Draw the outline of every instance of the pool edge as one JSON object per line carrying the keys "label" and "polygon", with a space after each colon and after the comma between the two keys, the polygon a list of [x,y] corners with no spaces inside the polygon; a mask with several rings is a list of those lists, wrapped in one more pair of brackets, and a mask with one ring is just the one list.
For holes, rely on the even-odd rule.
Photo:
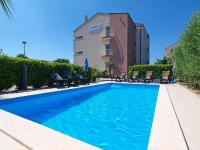
{"label": "pool edge", "polygon": [[178,123],[177,119],[172,106],[170,100],[167,90],[166,85],[162,85],[161,83],[159,90],[157,100],[152,127],[149,140],[148,149],[149,150],[174,150],[179,149],[183,150],[187,150],[184,139],[182,135],[181,130]]}
{"label": "pool edge", "polygon": [[[83,142],[71,137],[65,135],[54,130],[48,128],[36,123],[26,119],[20,117],[15,115],[8,112],[6,112],[0,109],[0,118],[1,122],[3,116],[5,122],[5,126],[6,127],[2,128],[2,123],[0,126],[0,130],[4,131],[10,135],[11,135],[11,138],[16,138],[15,140],[19,141],[26,146],[27,145],[31,145],[31,148],[38,145],[43,146],[47,146],[53,148],[51,145],[53,142],[53,145],[57,145],[56,150],[59,146],[63,144],[63,145],[67,146],[68,149],[74,149],[73,146],[69,148],[69,143],[67,142],[63,142],[63,141],[76,142],[80,143],[80,145],[83,145],[78,149],[83,149],[84,145],[88,148],[85,149],[99,149],[87,143]],[[52,92],[68,90],[87,87],[89,86],[80,86],[82,87],[75,87],[68,89],[56,89],[44,90],[29,92],[20,93],[15,95],[16,94],[8,94],[7,97],[0,98],[0,100],[4,100],[8,99],[13,98],[24,96],[34,95]],[[46,141],[49,141],[45,139],[41,139],[38,141],[38,137],[40,137],[41,132],[42,132],[46,132],[43,134],[48,134],[49,136],[46,135],[47,139],[50,138],[48,137],[53,138],[53,141],[47,144]],[[107,81],[105,82],[97,83],[89,85],[90,86],[94,86],[103,84],[116,83],[126,84],[130,84],[131,83],[121,82],[113,82]],[[29,138],[30,131],[27,132],[27,129],[21,127],[25,124],[26,128],[33,129],[35,131],[39,130],[40,132],[36,133],[31,133],[34,134],[30,137]],[[14,129],[13,126],[9,123],[15,121],[19,121],[18,126],[14,126]],[[38,142],[34,144],[31,143],[33,138],[37,140]],[[62,142],[59,144],[55,144],[54,140],[59,141],[60,142],[55,142],[57,143]],[[152,84],[153,85],[160,85],[158,84]],[[138,83],[144,85],[146,84],[140,83]],[[21,131],[23,134],[20,134]],[[147,85],[151,85],[151,84],[147,84]],[[10,120],[6,119],[10,118]],[[18,136],[22,135],[22,137]],[[31,132],[33,132],[32,129]],[[35,149],[37,148],[32,148]]]}

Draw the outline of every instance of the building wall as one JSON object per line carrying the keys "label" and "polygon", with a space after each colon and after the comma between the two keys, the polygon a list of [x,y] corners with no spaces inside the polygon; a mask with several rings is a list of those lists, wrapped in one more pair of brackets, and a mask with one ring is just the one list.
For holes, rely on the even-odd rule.
{"label": "building wall", "polygon": [[128,45],[128,39],[127,41],[128,33],[128,15],[126,14],[112,14],[110,18],[110,22],[112,34],[113,34],[113,38],[111,42],[111,46],[113,51],[112,62],[115,66],[116,67],[114,71],[115,74],[119,74],[123,72],[127,72],[127,67],[128,63],[127,61],[128,51],[127,53]]}
{"label": "building wall", "polygon": [[149,64],[149,52],[150,48],[149,47],[149,43],[150,41],[149,36],[145,28],[143,28],[142,37],[142,64]]}
{"label": "building wall", "polygon": [[150,43],[149,43],[150,41],[149,36],[143,24],[137,24],[136,27],[136,47],[135,45],[136,49],[136,64],[149,64],[149,57],[150,51],[149,53],[150,49],[149,47]]}
{"label": "building wall", "polygon": [[170,47],[165,48],[165,56],[168,57],[172,54],[173,51],[177,46],[176,42],[175,44],[168,46]]}
{"label": "building wall", "polygon": [[[110,62],[115,65],[115,69],[112,72],[116,75],[120,75],[123,71],[128,75],[128,67],[135,64],[149,64],[149,41],[148,34],[145,29],[144,25],[140,24],[135,24],[131,18],[127,13],[99,13],[87,21],[74,31],[74,64],[83,65],[84,59],[88,57],[89,65],[97,68],[102,71],[106,71],[106,62]],[[98,25],[98,29],[94,32],[89,31],[94,25]],[[106,37],[106,28],[108,25],[110,28],[110,35]],[[106,44],[110,44],[109,56],[106,52],[107,52],[105,46]],[[139,25],[143,25],[142,26],[141,30],[135,28]],[[141,50],[141,61],[140,58],[140,48]],[[77,39],[75,38],[82,36],[81,38]],[[83,51],[83,53],[79,52]],[[87,18],[84,19],[87,20]]]}
{"label": "building wall", "polygon": [[[74,33],[74,37],[83,36],[83,39],[75,40],[74,41],[74,64],[83,65],[84,59],[87,58],[88,58],[89,65],[92,67],[95,67],[103,71],[105,70],[105,63],[103,59],[101,57],[103,48],[104,50],[105,48],[105,43],[103,43],[101,39],[104,35],[105,37],[105,26],[110,24],[110,19],[109,15],[103,15],[99,14],[91,20],[87,21],[81,28],[77,29]],[[94,25],[98,25],[102,28],[99,31],[95,32],[89,32],[89,28]],[[77,54],[78,51],[83,51],[83,54]]]}
{"label": "building wall", "polygon": [[136,37],[136,41],[134,42],[136,42],[135,45],[136,53],[135,51],[136,55],[136,64],[140,64],[140,30],[138,26],[136,28],[135,35],[132,35]]}
{"label": "building wall", "polygon": [[136,29],[136,25],[135,24],[129,15],[128,16],[128,32],[127,30],[128,34],[128,67],[133,65],[136,64],[136,49],[135,47],[136,43],[135,39],[136,41],[136,31],[135,33]]}

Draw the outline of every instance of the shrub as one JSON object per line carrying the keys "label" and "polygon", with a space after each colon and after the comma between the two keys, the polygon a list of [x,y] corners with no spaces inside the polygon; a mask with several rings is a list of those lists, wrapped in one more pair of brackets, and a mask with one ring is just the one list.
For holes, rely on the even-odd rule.
{"label": "shrub", "polygon": [[144,78],[146,75],[146,71],[153,71],[152,77],[153,79],[157,79],[161,78],[162,74],[162,71],[171,71],[169,77],[171,80],[172,76],[172,65],[170,64],[156,64],[154,65],[137,65],[131,66],[129,67],[128,76],[130,77],[132,76],[134,71],[139,71],[138,77],[140,78]]}
{"label": "shrub", "polygon": [[69,64],[69,60],[67,59],[59,58],[55,60],[52,62],[65,63]]}
{"label": "shrub", "polygon": [[15,61],[13,61],[9,58],[5,56],[0,56],[1,60],[0,58],[0,91],[8,89],[12,86],[13,86],[16,80],[16,75],[15,77],[16,73],[15,70],[16,68]]}
{"label": "shrub", "polygon": [[[53,72],[57,72],[62,75],[64,71],[72,71],[77,73],[78,74],[84,75],[84,72],[83,67],[77,65],[64,63],[50,62],[39,60],[28,59],[24,60],[23,58],[18,58],[0,55],[0,91],[8,89],[14,85],[15,85],[20,88],[22,81],[22,72],[23,64],[26,63],[28,67],[28,85],[37,88],[43,87],[41,86],[46,85],[51,85],[52,83],[51,75]],[[94,68],[89,68],[88,77],[90,81],[95,81],[99,74],[98,70]]]}
{"label": "shrub", "polygon": [[177,78],[178,78],[182,81],[186,82],[189,86],[191,86],[199,88],[200,86],[200,13],[197,13],[192,16],[192,17],[184,32],[181,37],[177,47],[174,51],[172,55],[173,61],[177,62],[176,63],[177,68],[176,71]]}
{"label": "shrub", "polygon": [[98,69],[94,68],[89,68],[88,75],[88,77],[91,81],[95,82],[97,78],[101,77],[101,73]]}

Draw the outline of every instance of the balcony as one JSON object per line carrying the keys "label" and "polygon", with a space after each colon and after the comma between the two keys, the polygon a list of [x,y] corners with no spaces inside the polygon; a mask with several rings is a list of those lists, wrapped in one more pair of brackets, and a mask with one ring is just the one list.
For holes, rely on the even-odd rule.
{"label": "balcony", "polygon": [[108,36],[104,36],[100,39],[105,43],[106,42],[110,42],[112,40],[113,36],[107,35]]}
{"label": "balcony", "polygon": [[114,37],[110,35],[110,28],[108,28],[107,30],[106,28],[105,34],[106,35],[101,38],[103,42],[110,42],[110,40]]}
{"label": "balcony", "polygon": [[106,59],[107,60],[111,58],[113,54],[111,50],[112,49],[103,49],[105,50],[101,50],[101,55],[102,59]]}

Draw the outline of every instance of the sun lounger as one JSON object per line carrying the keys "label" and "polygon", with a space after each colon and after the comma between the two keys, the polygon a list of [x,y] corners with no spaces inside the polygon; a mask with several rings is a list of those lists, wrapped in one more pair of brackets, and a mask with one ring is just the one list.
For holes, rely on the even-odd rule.
{"label": "sun lounger", "polygon": [[88,78],[86,77],[81,76],[83,75],[78,75],[78,80],[79,80],[81,84],[88,84],[88,86],[90,82]]}
{"label": "sun lounger", "polygon": [[129,79],[133,82],[134,82],[138,81],[138,77],[139,71],[134,71],[132,77]]}
{"label": "sun lounger", "polygon": [[144,83],[150,83],[152,79],[152,75],[153,71],[146,71],[146,76],[143,80]]}
{"label": "sun lounger", "polygon": [[169,81],[169,77],[170,71],[163,71],[162,74],[162,76],[160,80],[160,83],[168,83]]}
{"label": "sun lounger", "polygon": [[69,80],[65,79],[64,79],[57,73],[53,73],[52,75],[52,79],[55,84],[56,82],[56,84],[58,88],[67,84],[68,88],[69,86]]}
{"label": "sun lounger", "polygon": [[122,72],[120,76],[117,75],[116,79],[116,83],[118,80],[118,82],[127,81],[126,74],[125,72]]}

